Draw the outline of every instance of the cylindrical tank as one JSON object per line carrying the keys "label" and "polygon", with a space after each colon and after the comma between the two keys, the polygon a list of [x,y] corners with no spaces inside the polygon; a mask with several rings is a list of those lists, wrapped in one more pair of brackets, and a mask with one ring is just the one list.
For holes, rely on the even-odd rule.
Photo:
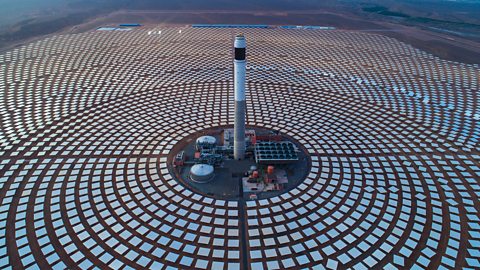
{"label": "cylindrical tank", "polygon": [[196,164],[191,167],[190,172],[190,179],[195,182],[204,183],[208,182],[212,180],[214,176],[214,167],[210,165],[206,164]]}
{"label": "cylindrical tank", "polygon": [[212,145],[216,144],[216,138],[212,136],[202,136],[198,138],[197,137],[196,143],[199,144],[208,144]]}
{"label": "cylindrical tank", "polygon": [[267,169],[267,174],[273,174],[274,172],[274,166],[268,166]]}
{"label": "cylindrical tank", "polygon": [[196,139],[196,149],[199,150],[205,150],[214,148],[216,144],[216,138],[212,136],[202,136]]}

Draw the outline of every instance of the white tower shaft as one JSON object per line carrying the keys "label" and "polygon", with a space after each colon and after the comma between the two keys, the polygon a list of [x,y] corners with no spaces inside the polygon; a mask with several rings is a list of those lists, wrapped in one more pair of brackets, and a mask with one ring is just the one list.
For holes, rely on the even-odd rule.
{"label": "white tower shaft", "polygon": [[236,36],[234,45],[235,49],[234,70],[234,86],[235,108],[234,131],[234,160],[240,160],[245,158],[246,143],[245,142],[245,116],[246,112],[245,91],[246,69],[246,42],[243,35]]}

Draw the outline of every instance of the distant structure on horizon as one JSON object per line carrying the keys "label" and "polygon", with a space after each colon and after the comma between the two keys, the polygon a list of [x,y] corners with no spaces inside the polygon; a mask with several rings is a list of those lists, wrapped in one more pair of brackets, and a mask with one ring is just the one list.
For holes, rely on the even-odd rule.
{"label": "distant structure on horizon", "polygon": [[244,35],[237,35],[234,44],[235,55],[234,62],[234,88],[235,108],[234,131],[234,160],[241,160],[245,158],[246,143],[245,142],[245,116],[246,112],[245,91],[246,67],[246,41]]}

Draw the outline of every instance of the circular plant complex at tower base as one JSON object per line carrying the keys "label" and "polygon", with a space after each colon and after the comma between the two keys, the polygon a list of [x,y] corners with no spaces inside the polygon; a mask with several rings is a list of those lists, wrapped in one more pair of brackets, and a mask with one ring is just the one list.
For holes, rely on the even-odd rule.
{"label": "circular plant complex at tower base", "polygon": [[[122,31],[108,28],[83,33],[54,36],[19,47],[0,56],[0,268],[30,269],[328,269],[479,269],[480,237],[480,173],[478,92],[480,66],[445,61],[386,36],[354,31],[276,27],[237,29],[183,26],[179,27],[138,27]],[[248,42],[246,71],[245,114],[246,129],[278,133],[293,144],[307,160],[298,180],[279,191],[244,193],[242,181],[255,185],[265,180],[267,184],[278,184],[268,177],[281,169],[280,165],[252,163],[230,176],[235,185],[233,192],[201,190],[220,179],[222,167],[231,160],[228,147],[209,152],[209,140],[202,141],[201,164],[213,163],[214,175],[211,181],[196,186],[182,175],[194,159],[185,159],[184,165],[174,165],[175,156],[203,135],[217,136],[215,146],[224,146],[224,140],[209,131],[233,127],[234,121],[233,40],[241,31]],[[257,148],[259,157],[284,154],[282,144],[271,146],[271,138]],[[220,164],[215,163],[217,153],[222,153]],[[254,145],[245,155],[256,152]]]}
{"label": "circular plant complex at tower base", "polygon": [[299,185],[307,176],[310,171],[310,159],[306,150],[294,139],[277,131],[270,130],[263,128],[247,127],[246,132],[247,142],[246,155],[243,160],[235,160],[233,153],[233,126],[216,127],[200,131],[181,140],[172,148],[168,159],[169,169],[175,179],[181,184],[201,194],[212,197],[230,200],[245,200],[275,197],[288,191]]}

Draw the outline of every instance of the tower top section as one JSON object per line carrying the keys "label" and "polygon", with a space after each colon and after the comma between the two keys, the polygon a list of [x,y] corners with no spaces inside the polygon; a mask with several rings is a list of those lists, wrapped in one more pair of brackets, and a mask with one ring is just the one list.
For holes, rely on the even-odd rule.
{"label": "tower top section", "polygon": [[237,48],[246,48],[246,40],[244,36],[242,35],[244,34],[240,34],[236,36],[235,39],[234,47]]}
{"label": "tower top section", "polygon": [[246,40],[242,33],[240,34],[235,37],[234,47],[235,49],[235,60],[240,61],[241,61],[245,60],[246,50]]}

